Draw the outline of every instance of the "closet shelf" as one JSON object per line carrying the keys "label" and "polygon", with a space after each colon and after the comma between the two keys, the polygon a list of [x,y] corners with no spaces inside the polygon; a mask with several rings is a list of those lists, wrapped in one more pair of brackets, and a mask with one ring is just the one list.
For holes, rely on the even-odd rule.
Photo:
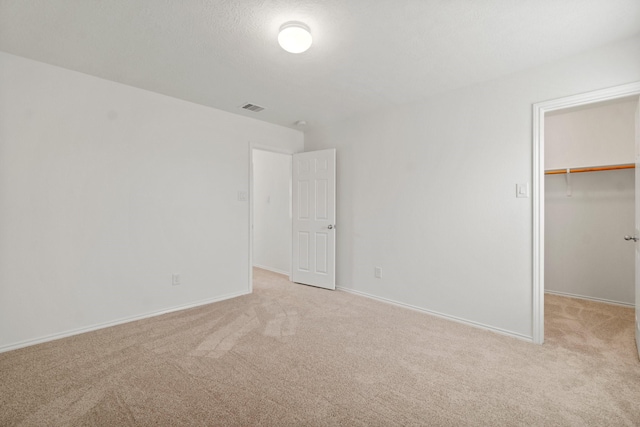
{"label": "closet shelf", "polygon": [[[573,174],[574,173],[592,172],[614,170],[631,169],[635,169],[635,164],[626,164],[622,165],[618,165],[604,166],[592,167],[574,168],[568,169],[569,173]],[[554,170],[549,170],[545,171],[545,175],[562,174],[567,174],[567,169],[556,169]]]}

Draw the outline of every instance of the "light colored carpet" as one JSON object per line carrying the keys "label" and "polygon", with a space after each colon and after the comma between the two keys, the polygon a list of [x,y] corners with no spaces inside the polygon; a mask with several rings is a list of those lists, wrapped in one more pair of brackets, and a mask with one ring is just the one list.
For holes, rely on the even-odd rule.
{"label": "light colored carpet", "polygon": [[87,425],[108,426],[187,425],[360,426],[426,425],[449,426],[618,426],[640,424],[640,364],[634,349],[632,309],[547,295],[547,344],[540,346],[338,291],[334,292],[289,283],[283,276],[257,269],[255,292],[247,296],[0,354],[0,425]]}

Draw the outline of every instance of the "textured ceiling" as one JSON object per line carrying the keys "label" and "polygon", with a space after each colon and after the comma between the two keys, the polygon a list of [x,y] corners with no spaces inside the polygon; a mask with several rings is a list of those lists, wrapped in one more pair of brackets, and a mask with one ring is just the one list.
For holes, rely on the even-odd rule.
{"label": "textured ceiling", "polygon": [[[306,120],[309,128],[327,121],[344,119],[358,113],[423,99],[433,94],[491,79],[640,33],[640,0],[233,0],[0,0],[0,47],[2,51],[293,128],[296,120]],[[293,19],[307,23],[315,39],[310,51],[295,56],[280,49],[276,39],[280,24]],[[246,101],[266,107],[261,113],[246,112],[237,107]]]}

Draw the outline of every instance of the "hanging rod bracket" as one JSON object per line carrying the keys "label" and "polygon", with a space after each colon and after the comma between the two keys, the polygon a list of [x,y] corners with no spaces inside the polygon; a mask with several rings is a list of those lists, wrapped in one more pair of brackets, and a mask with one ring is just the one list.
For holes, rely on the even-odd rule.
{"label": "hanging rod bracket", "polygon": [[567,167],[566,172],[565,178],[566,182],[566,196],[568,197],[572,197],[571,177],[571,169]]}

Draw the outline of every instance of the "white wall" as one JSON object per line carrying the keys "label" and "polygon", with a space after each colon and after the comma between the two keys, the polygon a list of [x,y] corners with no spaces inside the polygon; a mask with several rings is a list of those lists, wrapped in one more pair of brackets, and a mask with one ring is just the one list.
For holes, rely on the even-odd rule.
{"label": "white wall", "polygon": [[[496,80],[432,97],[426,101],[360,116],[305,134],[305,149],[310,150],[336,146],[338,159],[337,280],[339,286],[435,312],[526,338],[532,338],[532,199],[515,197],[515,185],[532,181],[532,104],[539,102],[640,80],[640,35],[628,40]],[[383,279],[374,279],[374,266],[383,267]]]}
{"label": "white wall", "polygon": [[596,299],[629,304],[635,304],[634,267],[634,244],[622,240],[625,234],[634,234],[634,170],[571,174],[571,197],[567,197],[565,175],[549,175],[545,177],[545,290]]}
{"label": "white wall", "polygon": [[[565,175],[546,175],[545,180],[545,290],[560,293],[627,304],[635,304],[634,265],[634,246],[623,240],[624,234],[634,234],[634,170],[614,171],[571,174],[571,197],[567,197],[567,183]],[[614,165],[635,162],[634,122],[638,96],[627,99],[554,112],[545,116],[545,169],[561,169],[584,166]]]}
{"label": "white wall", "polygon": [[637,96],[616,102],[609,102],[575,109],[561,110],[545,115],[545,169],[561,169],[602,165],[613,165],[631,163],[635,163],[634,119],[637,102]]}
{"label": "white wall", "polygon": [[[247,293],[249,266],[248,202],[239,202],[237,192],[249,190],[249,142],[301,151],[304,137],[300,132],[235,115],[3,53],[0,55],[0,351],[47,337],[182,306]],[[171,286],[171,273],[181,273],[182,285]]]}
{"label": "white wall", "polygon": [[255,266],[286,274],[290,273],[291,253],[291,196],[290,192],[291,166],[291,156],[283,154],[260,150],[253,150],[253,213],[254,221],[253,244],[253,262]]}

